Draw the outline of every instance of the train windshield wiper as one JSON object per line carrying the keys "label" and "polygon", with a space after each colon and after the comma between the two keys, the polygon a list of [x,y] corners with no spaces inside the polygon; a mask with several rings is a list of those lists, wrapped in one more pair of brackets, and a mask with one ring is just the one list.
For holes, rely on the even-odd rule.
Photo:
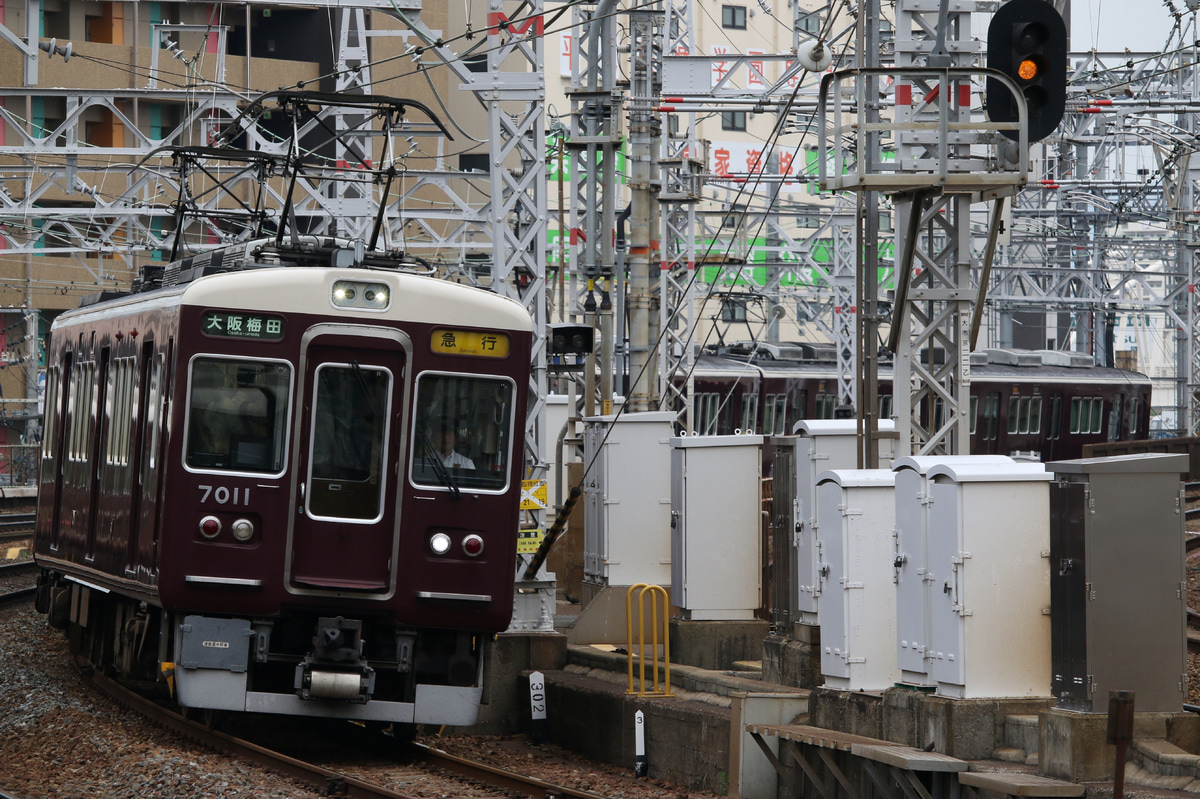
{"label": "train windshield wiper", "polygon": [[458,499],[460,495],[460,489],[448,470],[442,462],[440,455],[430,440],[427,432],[422,429],[421,436],[427,459],[441,483],[450,490],[454,499]]}

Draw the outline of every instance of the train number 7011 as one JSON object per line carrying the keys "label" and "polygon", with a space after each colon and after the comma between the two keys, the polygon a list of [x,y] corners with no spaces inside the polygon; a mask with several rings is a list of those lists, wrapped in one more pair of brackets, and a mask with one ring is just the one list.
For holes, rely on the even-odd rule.
{"label": "train number 7011", "polygon": [[207,502],[211,496],[216,503],[222,505],[230,504],[235,505],[250,505],[250,489],[238,487],[230,488],[223,486],[216,486],[201,485],[197,487],[202,491],[201,503]]}

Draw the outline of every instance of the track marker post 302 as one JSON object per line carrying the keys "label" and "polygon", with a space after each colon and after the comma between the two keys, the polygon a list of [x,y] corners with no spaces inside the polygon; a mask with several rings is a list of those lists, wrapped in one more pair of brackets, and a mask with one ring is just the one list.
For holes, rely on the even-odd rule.
{"label": "track marker post 302", "polygon": [[529,682],[531,717],[531,740],[533,744],[544,744],[548,739],[548,727],[546,709],[545,682],[543,673],[538,670],[529,674]]}
{"label": "track marker post 302", "polygon": [[641,778],[647,776],[648,770],[648,764],[645,749],[645,732],[644,713],[640,710],[635,713],[635,776]]}

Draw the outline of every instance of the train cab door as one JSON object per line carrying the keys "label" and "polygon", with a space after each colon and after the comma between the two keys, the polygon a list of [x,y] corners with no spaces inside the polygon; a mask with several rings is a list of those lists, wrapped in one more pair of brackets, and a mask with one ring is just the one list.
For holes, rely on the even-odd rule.
{"label": "train cab door", "polygon": [[310,336],[304,352],[300,391],[302,410],[297,428],[295,484],[287,568],[291,590],[327,590],[390,593],[394,586],[397,539],[397,492],[403,476],[399,473],[402,410],[407,399],[405,369],[408,358],[399,332],[339,327],[341,333]]}

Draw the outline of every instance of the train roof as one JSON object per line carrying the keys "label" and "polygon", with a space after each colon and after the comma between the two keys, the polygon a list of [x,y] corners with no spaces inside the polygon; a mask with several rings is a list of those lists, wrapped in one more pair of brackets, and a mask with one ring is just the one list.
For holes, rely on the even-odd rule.
{"label": "train roof", "polygon": [[[1150,385],[1150,379],[1142,373],[1110,367],[1096,366],[1092,357],[1083,354],[1041,350],[985,349],[971,353],[971,380],[982,382],[1008,382],[1030,380],[1041,382],[1087,383],[1098,382],[1109,383],[1121,381],[1139,385]],[[703,354],[696,360],[695,376],[733,377],[773,376],[782,377],[831,376],[837,365],[833,358],[799,359],[739,355],[727,349],[725,355]],[[893,369],[891,362],[881,362],[879,368],[880,379],[890,380]]]}
{"label": "train roof", "polygon": [[[333,240],[323,239],[320,258],[294,260],[260,259],[264,251],[254,251],[261,241],[228,247],[220,258],[212,251],[200,266],[193,258],[189,267],[177,261],[165,268],[166,272],[182,275],[187,279],[160,280],[154,288],[143,285],[131,293],[95,296],[56,319],[55,325],[128,313],[140,307],[198,306],[228,308],[249,308],[261,312],[302,312],[349,317],[361,321],[376,319],[533,331],[533,319],[518,301],[482,289],[396,268],[371,268],[372,260],[348,248],[331,247]],[[381,310],[334,306],[332,299],[333,284],[338,280],[387,285],[390,297],[387,307]],[[356,265],[330,265],[344,262]]]}

